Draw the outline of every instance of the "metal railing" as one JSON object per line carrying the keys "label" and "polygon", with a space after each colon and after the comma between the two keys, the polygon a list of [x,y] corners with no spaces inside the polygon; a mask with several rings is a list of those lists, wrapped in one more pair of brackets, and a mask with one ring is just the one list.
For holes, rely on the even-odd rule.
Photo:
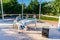
{"label": "metal railing", "polygon": [[[4,14],[4,18],[7,18],[5,17],[9,18],[13,18],[13,19],[17,17],[18,16],[22,16],[23,15],[22,14]],[[59,16],[54,16],[42,15],[41,13],[40,18],[42,16],[54,18],[59,18]],[[34,14],[28,14],[29,19],[30,18],[33,18]],[[39,14],[35,14],[36,18],[40,19],[39,18]],[[27,14],[23,14],[24,17],[25,15],[27,18]]]}

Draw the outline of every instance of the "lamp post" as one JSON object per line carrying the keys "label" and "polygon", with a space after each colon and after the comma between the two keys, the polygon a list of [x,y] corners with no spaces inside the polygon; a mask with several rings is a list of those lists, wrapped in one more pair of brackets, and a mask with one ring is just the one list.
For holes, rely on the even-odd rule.
{"label": "lamp post", "polygon": [[22,20],[23,18],[23,0],[22,1]]}
{"label": "lamp post", "polygon": [[3,5],[2,0],[1,0],[1,4],[2,16],[3,21],[4,20],[3,9]]}
{"label": "lamp post", "polygon": [[39,11],[39,19],[40,21],[41,11],[41,0],[40,0]]}

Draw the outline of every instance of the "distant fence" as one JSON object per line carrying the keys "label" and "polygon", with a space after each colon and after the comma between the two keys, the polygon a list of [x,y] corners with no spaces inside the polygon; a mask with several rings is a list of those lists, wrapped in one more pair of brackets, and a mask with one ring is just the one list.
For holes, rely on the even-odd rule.
{"label": "distant fence", "polygon": [[[21,14],[4,14],[5,17],[15,17],[23,15]],[[54,18],[60,18],[57,16],[53,16],[43,15],[41,14],[40,16],[42,16]],[[35,14],[28,14],[29,17],[31,17]],[[39,18],[39,16],[39,14],[36,14],[36,17]],[[26,14],[23,14],[24,15],[22,16],[26,16]]]}

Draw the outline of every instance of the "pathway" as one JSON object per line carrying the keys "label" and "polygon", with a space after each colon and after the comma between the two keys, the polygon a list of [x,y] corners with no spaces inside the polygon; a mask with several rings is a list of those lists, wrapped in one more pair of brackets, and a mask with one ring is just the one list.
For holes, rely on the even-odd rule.
{"label": "pathway", "polygon": [[18,32],[14,30],[13,31],[11,25],[10,27],[8,26],[4,27],[6,26],[0,26],[0,40],[47,40],[47,38],[43,37],[42,36],[39,32],[38,34],[38,31],[29,31],[22,33],[18,34]]}

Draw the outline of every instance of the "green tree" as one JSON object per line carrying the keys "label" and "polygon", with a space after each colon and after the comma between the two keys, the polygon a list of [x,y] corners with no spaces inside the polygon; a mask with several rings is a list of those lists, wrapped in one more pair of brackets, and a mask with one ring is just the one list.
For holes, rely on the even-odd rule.
{"label": "green tree", "polygon": [[0,12],[1,10],[1,0],[0,1]]}
{"label": "green tree", "polygon": [[38,0],[33,0],[35,1],[31,0],[30,4],[28,5],[27,10],[29,13],[38,13],[39,11],[39,4]]}
{"label": "green tree", "polygon": [[[21,4],[19,4],[17,0],[1,0],[3,1],[3,5],[4,13],[7,14],[16,14],[21,13],[22,8]],[[0,5],[0,7],[1,7],[1,6]]]}
{"label": "green tree", "polygon": [[55,0],[51,3],[51,7],[54,9],[52,11],[54,15],[58,15],[56,14],[60,13],[60,7],[59,3],[60,5],[60,0]]}
{"label": "green tree", "polygon": [[41,5],[41,10],[42,14],[46,14],[47,13],[47,9],[46,11],[47,7],[46,5],[48,5],[48,3],[47,2],[43,2]]}
{"label": "green tree", "polygon": [[11,13],[9,14],[14,13],[12,14],[17,13],[15,7],[16,9],[17,1],[18,0],[3,0],[3,5],[4,13],[8,14]]}
{"label": "green tree", "polygon": [[42,5],[41,9],[42,7],[42,12],[43,14],[47,14],[50,15],[52,11],[51,2],[45,2],[40,5]]}
{"label": "green tree", "polygon": [[39,12],[39,4],[38,0],[34,0],[33,4],[34,3],[33,11],[38,14]]}
{"label": "green tree", "polygon": [[33,0],[31,0],[31,1],[27,8],[28,12],[27,10],[28,13],[32,13],[33,7]]}

